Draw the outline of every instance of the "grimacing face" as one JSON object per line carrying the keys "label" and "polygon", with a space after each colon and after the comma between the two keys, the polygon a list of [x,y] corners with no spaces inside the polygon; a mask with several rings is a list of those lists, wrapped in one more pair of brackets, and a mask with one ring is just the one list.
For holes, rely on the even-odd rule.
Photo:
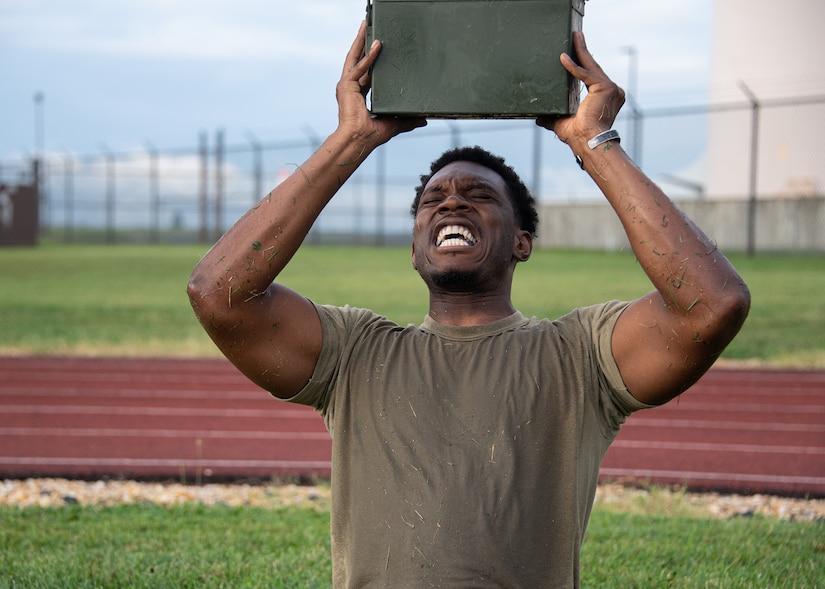
{"label": "grimacing face", "polygon": [[502,280],[510,281],[515,263],[529,258],[532,241],[528,233],[519,228],[514,207],[503,179],[494,171],[480,164],[464,161],[456,161],[445,166],[431,177],[422,194],[415,220],[413,240],[413,265],[430,287],[459,290],[496,288]]}

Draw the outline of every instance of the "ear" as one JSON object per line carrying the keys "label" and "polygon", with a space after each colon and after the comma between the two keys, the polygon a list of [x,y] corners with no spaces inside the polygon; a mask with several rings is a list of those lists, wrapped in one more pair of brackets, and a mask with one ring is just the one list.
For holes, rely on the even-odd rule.
{"label": "ear", "polygon": [[528,260],[532,252],[533,242],[532,236],[528,231],[520,230],[515,234],[514,253],[514,257],[517,262],[523,262]]}
{"label": "ear", "polygon": [[415,246],[414,241],[411,246],[411,259],[412,265],[415,270],[418,270],[416,265],[415,258]]}

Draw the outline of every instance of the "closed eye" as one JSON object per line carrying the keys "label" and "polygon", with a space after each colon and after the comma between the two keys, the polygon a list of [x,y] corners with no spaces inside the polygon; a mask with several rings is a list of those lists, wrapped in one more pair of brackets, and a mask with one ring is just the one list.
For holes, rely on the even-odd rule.
{"label": "closed eye", "polygon": [[431,195],[432,196],[423,197],[419,202],[419,207],[425,207],[438,205],[443,199],[444,197]]}

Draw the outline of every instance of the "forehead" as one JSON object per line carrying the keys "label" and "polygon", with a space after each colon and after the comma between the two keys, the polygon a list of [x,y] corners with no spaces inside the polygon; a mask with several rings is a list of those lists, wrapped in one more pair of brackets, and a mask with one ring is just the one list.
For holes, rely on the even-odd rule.
{"label": "forehead", "polygon": [[498,173],[483,165],[474,162],[464,161],[455,161],[446,165],[433,175],[425,186],[425,190],[435,185],[439,185],[446,182],[472,185],[485,184],[500,191],[503,195],[508,193],[506,185],[503,179]]}

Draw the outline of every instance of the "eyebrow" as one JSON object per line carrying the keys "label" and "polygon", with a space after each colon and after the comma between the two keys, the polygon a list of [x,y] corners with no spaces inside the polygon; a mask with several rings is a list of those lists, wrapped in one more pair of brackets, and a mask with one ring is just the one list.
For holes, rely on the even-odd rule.
{"label": "eyebrow", "polygon": [[[459,178],[453,182],[464,190],[485,189],[497,192],[497,188],[493,184],[478,178],[469,178],[465,179]],[[443,185],[443,181],[438,181],[434,184],[426,187],[423,193],[428,193],[428,192],[441,190]]]}

